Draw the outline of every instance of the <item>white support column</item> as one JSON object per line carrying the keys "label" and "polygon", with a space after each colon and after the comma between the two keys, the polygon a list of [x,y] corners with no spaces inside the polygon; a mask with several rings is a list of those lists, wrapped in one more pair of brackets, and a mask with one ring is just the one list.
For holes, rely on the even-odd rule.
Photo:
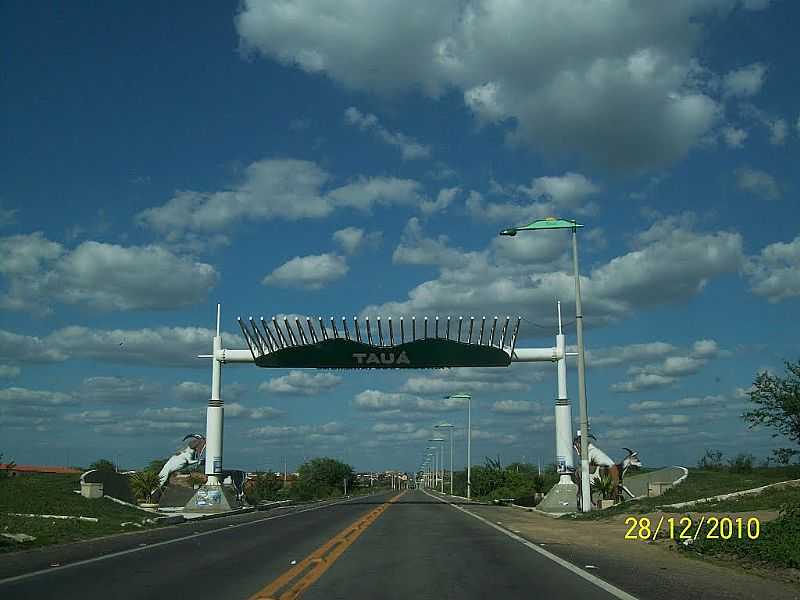
{"label": "white support column", "polygon": [[560,477],[559,483],[571,483],[570,473],[574,467],[572,443],[572,419],[571,406],[567,394],[566,361],[566,354],[565,337],[562,330],[561,307],[558,301],[558,318],[559,332],[556,337],[556,345],[557,353],[560,357],[557,361],[557,380],[558,384],[557,397],[555,405],[556,459],[556,464]]}
{"label": "white support column", "polygon": [[217,308],[216,334],[213,339],[212,372],[212,388],[207,410],[206,449],[206,455],[205,472],[207,476],[207,485],[216,486],[221,485],[220,476],[222,471],[224,403],[221,397],[221,371],[223,359],[222,344],[220,333],[220,303]]}

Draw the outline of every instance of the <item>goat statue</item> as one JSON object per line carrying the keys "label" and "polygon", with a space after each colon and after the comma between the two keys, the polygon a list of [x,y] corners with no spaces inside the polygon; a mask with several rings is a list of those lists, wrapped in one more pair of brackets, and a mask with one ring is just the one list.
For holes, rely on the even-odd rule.
{"label": "goat statue", "polygon": [[[591,442],[597,438],[589,434],[588,450],[590,477],[590,485],[594,485],[604,475],[611,477],[613,483],[612,492],[612,499],[618,502],[626,495],[633,499],[634,495],[624,485],[624,477],[630,467],[637,468],[642,466],[638,453],[628,448],[623,448],[628,454],[621,462],[616,463],[604,452]],[[580,461],[573,473],[573,481],[577,486],[578,509],[580,509],[582,496],[581,491]],[[579,432],[572,443],[576,452],[580,458],[581,437]]]}

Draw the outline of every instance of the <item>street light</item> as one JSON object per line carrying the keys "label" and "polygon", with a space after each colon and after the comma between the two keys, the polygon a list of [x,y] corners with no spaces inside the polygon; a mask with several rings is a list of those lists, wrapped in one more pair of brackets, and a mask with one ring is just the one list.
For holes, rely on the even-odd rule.
{"label": "street light", "polygon": [[438,467],[436,451],[438,450],[438,446],[430,446],[425,449],[432,451],[428,455],[432,458],[433,474],[433,488],[435,489],[438,476]]}
{"label": "street light", "polygon": [[444,493],[444,442],[447,441],[443,438],[432,438],[427,441],[432,442],[442,443],[439,447],[440,453],[439,469],[441,475],[440,484],[441,490],[440,488],[441,493]]}
{"label": "street light", "polygon": [[453,496],[453,435],[454,425],[447,423],[444,423],[434,426],[435,429],[449,429],[450,453],[450,495]]}
{"label": "street light", "polygon": [[471,500],[471,400],[472,396],[468,394],[453,394],[455,395],[446,396],[445,399],[466,399],[468,407],[467,414],[467,471],[466,494],[467,499]]}
{"label": "street light", "polygon": [[553,217],[538,219],[526,225],[502,230],[499,235],[514,236],[520,231],[532,231],[552,229],[572,229],[572,239],[573,267],[574,272],[576,296],[576,333],[578,349],[578,377],[581,444],[580,450],[581,458],[581,512],[589,512],[591,508],[591,494],[589,478],[588,441],[588,413],[585,380],[585,366],[583,336],[583,318],[581,302],[577,239],[577,229],[584,226],[573,220],[560,219]]}

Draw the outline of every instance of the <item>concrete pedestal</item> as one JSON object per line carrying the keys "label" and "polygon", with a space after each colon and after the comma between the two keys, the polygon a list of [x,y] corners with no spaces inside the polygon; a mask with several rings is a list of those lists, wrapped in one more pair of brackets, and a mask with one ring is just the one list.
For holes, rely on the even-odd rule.
{"label": "concrete pedestal", "polygon": [[535,507],[539,510],[551,513],[569,513],[577,511],[577,485],[571,483],[558,483],[548,492],[540,503]]}
{"label": "concrete pedestal", "polygon": [[237,500],[235,492],[232,487],[224,485],[202,485],[184,506],[184,510],[190,512],[200,512],[209,513],[224,512],[240,508],[242,507],[242,503]]}

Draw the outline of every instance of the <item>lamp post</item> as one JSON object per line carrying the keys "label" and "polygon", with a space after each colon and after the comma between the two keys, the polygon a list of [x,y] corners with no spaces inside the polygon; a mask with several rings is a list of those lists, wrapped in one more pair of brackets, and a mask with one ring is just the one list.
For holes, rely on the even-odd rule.
{"label": "lamp post", "polygon": [[591,495],[589,473],[588,446],[588,413],[585,380],[585,364],[583,334],[583,318],[581,300],[577,237],[577,229],[584,226],[573,220],[560,219],[553,217],[536,220],[526,225],[502,230],[499,235],[514,236],[520,231],[532,231],[552,229],[572,229],[572,248],[575,285],[576,321],[576,333],[578,349],[578,380],[581,444],[580,448],[581,460],[581,512],[589,512],[591,508]]}
{"label": "lamp post", "polygon": [[455,395],[445,396],[446,399],[467,399],[467,453],[466,468],[467,472],[466,491],[466,496],[469,501],[471,498],[471,400],[472,396],[468,394],[453,394]]}
{"label": "lamp post", "polygon": [[439,448],[436,446],[428,446],[427,450],[431,451],[429,455],[432,459],[432,486],[434,490],[437,482],[438,474],[438,458],[436,452]]}
{"label": "lamp post", "polygon": [[427,441],[431,442],[435,442],[441,444],[438,448],[440,451],[439,463],[440,483],[440,488],[441,493],[444,493],[444,446],[445,438],[432,438]]}
{"label": "lamp post", "polygon": [[450,495],[453,496],[453,435],[454,425],[447,423],[441,423],[443,424],[436,425],[434,429],[448,429],[449,434],[450,448]]}

